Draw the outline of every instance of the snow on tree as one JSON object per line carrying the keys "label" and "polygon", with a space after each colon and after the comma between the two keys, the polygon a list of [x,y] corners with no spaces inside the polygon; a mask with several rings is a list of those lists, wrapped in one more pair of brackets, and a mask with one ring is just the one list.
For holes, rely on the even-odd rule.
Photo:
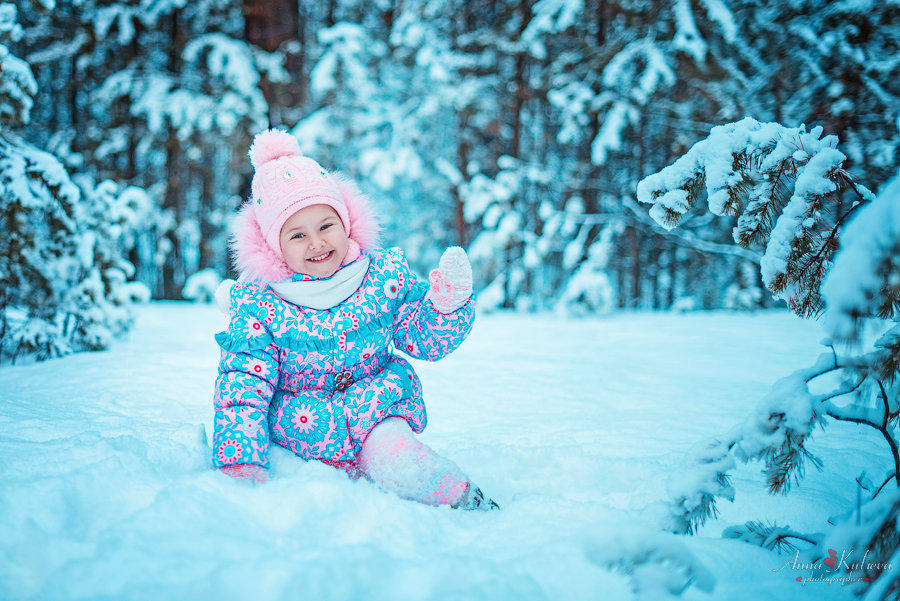
{"label": "snow on tree", "polygon": [[858,596],[870,601],[896,599],[900,591],[900,578],[896,574],[895,567],[900,558],[900,490],[894,489],[886,490],[869,502],[868,498],[872,492],[871,487],[863,489],[868,482],[860,478],[861,489],[866,491],[867,502],[858,506],[849,517],[828,533],[821,542],[821,549],[851,549],[855,551],[850,558],[837,567],[843,575],[854,576],[847,588]]}
{"label": "snow on tree", "polygon": [[[875,341],[871,350],[860,357],[843,360],[857,386],[838,418],[875,427],[881,434],[890,448],[894,468],[885,479],[878,478],[866,492],[873,501],[862,506],[831,534],[826,544],[854,544],[853,548],[871,550],[875,561],[896,565],[900,560],[900,440],[900,302],[900,172],[871,204],[863,208],[847,226],[842,239],[841,249],[822,287],[827,307],[824,319],[824,327],[835,340],[861,345],[863,333],[871,326],[878,327],[888,320],[893,324]],[[864,567],[872,590],[867,598],[878,599],[896,598],[900,593],[900,576],[897,572]],[[897,488],[884,490],[892,480]],[[883,492],[885,499],[877,498]]]}
{"label": "snow on tree", "polygon": [[467,244],[481,233],[479,223],[463,219],[462,185],[478,174],[496,179],[501,156],[544,167],[553,174],[551,182],[526,182],[512,202],[524,233],[510,244],[506,273],[481,273],[482,281],[520,281],[516,298],[503,298],[502,306],[553,307],[577,269],[564,268],[563,254],[577,253],[574,246],[555,241],[538,265],[527,240],[544,238],[546,216],[563,210],[571,197],[583,200],[586,229],[571,233],[585,244],[577,252],[582,263],[607,222],[620,221],[606,271],[618,306],[660,308],[691,302],[698,307],[754,307],[771,303],[758,277],[745,277],[756,259],[731,252],[729,220],[687,215],[674,237],[632,210],[629,197],[650,166],[669,163],[714,123],[756,114],[763,121],[818,123],[841,136],[844,165],[866,182],[881,185],[896,169],[900,136],[893,116],[899,99],[895,82],[899,28],[884,26],[895,18],[896,3],[795,1],[763,4],[742,0],[681,0],[665,3],[594,0],[407,0],[403,2],[335,0],[326,3],[217,0],[134,2],[110,0],[20,0],[20,21],[27,32],[11,49],[29,62],[39,85],[30,141],[58,156],[69,170],[146,188],[163,215],[152,215],[148,238],[134,257],[138,275],[160,296],[180,297],[186,275],[207,267],[225,270],[225,221],[244,195],[249,173],[245,150],[261,123],[293,129],[306,152],[360,180],[388,217],[385,242],[403,244],[420,270],[428,267],[445,244]]}
{"label": "snow on tree", "polygon": [[[564,157],[558,178],[563,199],[573,193],[582,198],[593,229],[584,241],[589,246],[600,234],[603,224],[614,219],[621,223],[613,238],[618,251],[611,256],[606,270],[619,306],[671,307],[688,299],[694,307],[722,306],[719,271],[740,271],[745,258],[704,248],[696,243],[701,237],[714,243],[724,227],[699,220],[689,228],[703,230],[703,236],[665,237],[656,225],[630,207],[630,198],[635,184],[653,160],[669,160],[669,152],[683,143],[689,130],[709,119],[708,114],[733,114],[745,80],[728,76],[729,61],[740,45],[728,12],[715,13],[721,18],[710,19],[691,2],[638,4],[590,2],[563,3],[547,1],[535,4],[532,20],[523,37],[534,55],[545,60],[533,85],[546,96],[553,118],[544,126],[556,139],[555,157]],[[581,261],[589,261],[587,246],[581,252]],[[756,281],[747,281],[748,288],[760,287]],[[753,295],[746,294],[741,300],[746,303]],[[697,81],[690,75],[703,73]]]}
{"label": "snow on tree", "polygon": [[[885,188],[876,201],[862,211],[847,227],[841,243],[841,250],[821,289],[828,304],[824,317],[824,325],[831,335],[840,340],[857,342],[867,320],[874,316],[885,318],[893,317],[900,306],[900,177],[895,177]],[[884,370],[884,377],[896,371],[896,364]]]}
{"label": "snow on tree", "polygon": [[[637,124],[641,118],[639,107],[647,104],[661,85],[670,86],[677,80],[669,59],[662,48],[649,39],[641,39],[629,43],[608,62],[600,76],[604,91],[593,100],[592,106],[606,113],[600,119],[602,123],[596,136],[591,143],[591,162],[597,165],[604,165],[610,152],[623,150],[623,132],[627,126]],[[680,47],[677,36],[674,45]]]}
{"label": "snow on tree", "polygon": [[403,145],[402,132],[398,131],[396,97],[379,85],[379,80],[390,76],[381,70],[391,68],[381,62],[388,52],[387,46],[359,23],[339,22],[332,27],[319,30],[317,38],[322,51],[310,72],[310,89],[313,111],[292,130],[304,152],[328,167],[344,169],[361,176],[362,181],[371,182],[376,190],[391,189],[396,178],[404,173],[408,165],[403,159],[409,149]]}
{"label": "snow on tree", "polygon": [[14,124],[18,123],[27,124],[30,120],[30,114],[33,103],[33,97],[37,91],[37,84],[27,63],[10,52],[7,44],[20,40],[23,34],[21,26],[16,22],[16,8],[14,4],[4,3],[0,5],[0,60],[3,76],[0,80],[0,125]]}
{"label": "snow on tree", "polygon": [[[166,294],[172,296],[182,288],[188,274],[212,264],[223,272],[227,267],[224,236],[225,215],[233,212],[230,195],[216,194],[232,177],[227,168],[241,152],[237,149],[248,142],[252,132],[263,129],[267,124],[267,104],[259,88],[259,71],[256,64],[261,52],[254,52],[246,43],[219,32],[196,34],[180,48],[173,49],[177,54],[177,69],[152,70],[138,57],[105,79],[95,94],[98,118],[102,121],[118,118],[126,111],[131,127],[141,127],[141,140],[136,146],[126,138],[136,135],[130,131],[125,138],[101,143],[98,150],[101,158],[119,156],[133,149],[137,154],[135,161],[148,164],[165,156],[165,188],[154,187],[161,195],[163,214],[154,224],[159,242],[158,251],[164,258]],[[139,12],[131,16],[141,23],[158,15]]]}
{"label": "snow on tree", "polygon": [[820,285],[836,246],[839,227],[858,205],[844,210],[838,191],[852,189],[860,202],[872,200],[871,192],[855,181],[842,167],[846,156],[836,149],[836,136],[821,137],[822,128],[787,128],[776,123],[759,123],[749,117],[739,122],[713,128],[708,138],[700,141],[673,164],[641,181],[636,192],[638,200],[651,205],[650,216],[666,229],[676,228],[681,218],[705,193],[710,211],[717,215],[738,217],[733,233],[734,241],[743,247],[763,250],[760,262],[763,282],[779,298],[786,300],[791,309],[805,316],[821,312]]}
{"label": "snow on tree", "polygon": [[24,357],[46,359],[75,351],[107,348],[113,338],[126,332],[132,323],[131,303],[148,297],[145,287],[128,281],[135,269],[122,255],[149,205],[144,190],[134,189],[120,192],[111,181],[83,192],[56,157],[37,148],[13,132],[16,127],[29,123],[31,100],[37,89],[27,63],[10,54],[6,42],[21,32],[15,24],[16,10],[8,3],[0,5],[0,57],[3,67],[0,73],[0,112],[4,117],[0,131],[0,227],[4,233],[0,245],[0,363]]}
{"label": "snow on tree", "polygon": [[[749,119],[717,128],[673,164],[641,181],[637,198],[653,205],[650,215],[670,229],[704,194],[713,214],[738,216],[733,239],[739,244],[764,251],[760,269],[766,285],[800,315],[825,313],[824,324],[832,339],[815,364],[778,380],[745,421],[718,439],[698,445],[669,483],[669,529],[690,534],[715,514],[718,498],[734,499],[729,473],[736,462],[761,461],[770,493],[786,493],[801,481],[807,467],[840,469],[825,465],[806,448],[810,437],[835,419],[874,428],[884,440],[891,471],[857,477],[859,502],[823,536],[798,534],[789,528],[753,522],[726,530],[726,535],[774,549],[804,545],[810,562],[822,559],[826,548],[870,549],[872,562],[881,565],[900,559],[897,492],[900,488],[900,273],[900,175],[876,197],[841,168],[845,158],[833,136],[821,137],[822,129],[788,128],[776,123],[761,124]],[[860,593],[870,588],[868,599],[894,598],[900,589],[900,575],[882,569],[866,570],[867,580],[857,585]],[[869,327],[884,331],[870,349],[861,353],[856,351]],[[841,191],[851,195],[851,202],[842,202]],[[827,382],[832,389],[821,393],[821,382]]]}
{"label": "snow on tree", "polygon": [[259,76],[254,65],[253,54],[246,44],[219,33],[197,36],[185,45],[182,56],[185,63],[180,77],[173,77],[169,74],[124,70],[109,77],[98,92],[98,101],[109,105],[122,95],[128,95],[131,114],[146,121],[149,132],[154,135],[164,135],[166,128],[171,126],[179,142],[187,146],[196,137],[210,131],[228,136],[233,135],[239,126],[260,128],[265,125],[266,104],[258,87]]}
{"label": "snow on tree", "polygon": [[[534,211],[525,210],[515,201],[537,191],[545,190],[552,184],[553,174],[546,166],[527,163],[509,156],[498,158],[498,171],[494,178],[476,171],[459,188],[465,221],[481,232],[472,240],[469,251],[480,292],[479,305],[491,309],[514,307],[527,310],[554,309],[562,313],[581,316],[593,313],[603,313],[612,309],[614,294],[607,272],[613,236],[618,224],[608,224],[591,245],[586,240],[596,223],[592,216],[585,215],[582,198],[573,195],[560,210],[548,198]],[[587,247],[588,258],[584,260],[582,255]]]}
{"label": "snow on tree", "polygon": [[707,594],[713,592],[716,586],[716,578],[711,569],[674,535],[663,532],[654,532],[642,527],[626,526],[608,535],[596,537],[586,545],[586,556],[593,564],[609,569],[614,569],[628,576],[636,599],[666,600],[681,596],[687,588],[693,586]]}
{"label": "snow on tree", "polygon": [[479,173],[473,175],[460,189],[464,204],[464,215],[468,223],[479,222],[481,232],[470,244],[470,258],[473,264],[473,270],[481,276],[489,274],[496,276],[489,282],[478,282],[484,289],[480,296],[480,302],[484,307],[495,308],[501,307],[515,297],[523,275],[521,268],[506,268],[505,263],[514,242],[523,234],[523,216],[512,207],[512,199],[519,193],[521,178],[514,159],[508,156],[506,161],[501,161],[501,170],[494,179]]}
{"label": "snow on tree", "polygon": [[130,248],[122,243],[140,227],[141,210],[132,211],[126,206],[136,199],[141,207],[149,206],[145,193],[140,188],[120,192],[112,182],[105,182],[86,197],[55,157],[34,147],[13,134],[2,131],[0,135],[0,172],[3,178],[0,223],[5,234],[0,245],[0,274],[4,283],[0,295],[0,360],[7,361],[28,356],[45,359],[81,350],[98,350],[108,347],[114,338],[127,332],[133,319],[130,307],[134,301],[147,299],[150,295],[143,285],[128,281],[134,271],[133,265],[121,255]]}
{"label": "snow on tree", "polygon": [[436,12],[432,2],[407,2],[396,8],[390,28],[386,28],[380,16],[368,12],[356,22],[343,21],[317,31],[318,53],[310,73],[310,112],[292,131],[304,151],[330,168],[339,169],[353,176],[367,194],[374,198],[383,218],[382,240],[386,244],[401,244],[407,249],[412,265],[423,273],[438,258],[442,246],[461,243],[457,235],[462,224],[456,205],[460,180],[448,180],[448,174],[458,173],[458,166],[447,160],[455,154],[454,107],[460,97],[471,94],[470,86],[460,86],[458,55],[450,50],[447,35],[440,22],[429,22],[422,13]]}
{"label": "snow on tree", "polygon": [[216,270],[208,268],[197,272],[189,277],[186,282],[182,295],[186,298],[195,302],[206,303],[210,303],[214,301],[216,291],[222,282],[222,278]]}
{"label": "snow on tree", "polygon": [[[622,223],[617,221],[605,225],[594,242],[588,246],[587,259],[581,260],[582,249],[587,245],[585,240],[593,223],[582,216],[571,217],[561,211],[547,220],[543,234],[538,242],[538,248],[550,246],[546,239],[557,235],[557,223],[562,220],[559,233],[568,241],[563,252],[563,268],[571,274],[556,305],[557,312],[567,315],[606,314],[615,308],[615,293],[608,273],[610,258],[614,250],[614,236],[622,230]],[[577,235],[573,237],[566,235],[566,230],[580,221]],[[578,198],[572,198],[566,206],[566,210],[574,203],[573,209],[581,208]]]}
{"label": "snow on tree", "polygon": [[86,171],[98,182],[107,179],[147,189],[154,208],[132,257],[138,277],[160,297],[179,298],[186,276],[208,266],[225,273],[229,264],[226,251],[227,219],[238,205],[249,169],[245,151],[254,133],[268,126],[269,109],[260,87],[260,72],[266,72],[271,83],[284,77],[282,53],[268,53],[246,43],[240,2],[170,0],[140,3],[105,0],[57,1],[53,11],[34,10],[38,0],[24,0],[28,34],[20,45],[37,62],[35,73],[43,91],[34,110],[42,124],[34,129],[36,138],[63,161],[71,172]]}

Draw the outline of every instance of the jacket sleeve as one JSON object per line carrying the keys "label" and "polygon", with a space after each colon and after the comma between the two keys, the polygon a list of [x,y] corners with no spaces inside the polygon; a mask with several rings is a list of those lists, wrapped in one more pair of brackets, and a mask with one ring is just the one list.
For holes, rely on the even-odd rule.
{"label": "jacket sleeve", "polygon": [[277,386],[281,365],[281,351],[252,304],[242,304],[232,309],[232,318],[227,330],[217,335],[216,339],[222,349],[215,386],[214,401],[213,464],[216,468],[234,464],[253,464],[269,467],[268,451],[269,443],[267,412]]}
{"label": "jacket sleeve", "polygon": [[398,253],[396,261],[405,283],[406,296],[400,305],[394,325],[393,341],[395,346],[413,358],[432,361],[438,360],[448,355],[459,347],[471,331],[474,319],[474,295],[462,307],[449,314],[440,313],[426,296],[430,287],[428,283],[418,281],[410,271],[404,255]]}
{"label": "jacket sleeve", "polygon": [[218,468],[229,464],[254,464],[269,468],[268,451],[269,442],[267,418],[268,408],[276,387],[280,365],[278,359],[278,350],[274,343],[262,349],[234,352],[223,349],[219,364],[214,396],[215,412],[213,442],[213,465]]}

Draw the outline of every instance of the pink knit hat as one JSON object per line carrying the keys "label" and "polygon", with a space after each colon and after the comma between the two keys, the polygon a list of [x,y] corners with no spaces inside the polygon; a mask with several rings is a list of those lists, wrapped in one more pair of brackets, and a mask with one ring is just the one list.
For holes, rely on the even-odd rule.
{"label": "pink knit hat", "polygon": [[296,138],[285,131],[271,129],[256,135],[248,153],[254,170],[251,199],[240,210],[236,231],[231,243],[236,265],[244,278],[269,282],[280,281],[292,274],[284,260],[280,245],[280,234],[282,226],[294,213],[308,206],[322,204],[332,207],[338,215],[351,242],[351,251],[370,250],[376,245],[378,225],[367,198],[359,190],[353,182],[337,173],[329,173],[313,160],[303,156]]}
{"label": "pink knit hat", "polygon": [[280,234],[283,224],[296,212],[311,205],[322,204],[332,207],[340,217],[347,235],[351,234],[348,212],[335,182],[317,162],[302,155],[297,139],[285,131],[271,129],[258,134],[255,138],[248,153],[255,171],[252,182],[252,199],[257,220],[268,244],[274,249],[280,249]]}

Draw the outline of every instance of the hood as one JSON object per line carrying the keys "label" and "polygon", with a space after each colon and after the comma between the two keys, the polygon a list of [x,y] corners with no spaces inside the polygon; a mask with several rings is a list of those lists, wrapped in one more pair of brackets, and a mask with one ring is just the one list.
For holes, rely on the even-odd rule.
{"label": "hood", "polygon": [[[240,275],[240,280],[252,280],[268,283],[281,281],[293,275],[284,260],[280,249],[273,249],[268,245],[255,215],[252,205],[248,201],[239,211],[234,233],[230,242],[230,247],[234,264]],[[359,189],[355,182],[344,176],[337,175],[338,189],[347,208],[350,225],[350,240],[357,245],[362,253],[372,250],[377,244],[379,225],[370,201]]]}

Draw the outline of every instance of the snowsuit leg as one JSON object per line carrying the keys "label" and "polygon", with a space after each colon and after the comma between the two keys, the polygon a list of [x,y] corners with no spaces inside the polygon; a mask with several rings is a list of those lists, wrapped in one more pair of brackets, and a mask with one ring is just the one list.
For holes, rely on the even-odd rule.
{"label": "snowsuit leg", "polygon": [[468,478],[455,463],[437,454],[429,447],[416,440],[406,420],[398,417],[390,417],[378,424],[370,433],[364,442],[356,462],[365,475],[383,489],[394,493],[401,497],[430,505],[454,505],[460,500],[468,484]]}

